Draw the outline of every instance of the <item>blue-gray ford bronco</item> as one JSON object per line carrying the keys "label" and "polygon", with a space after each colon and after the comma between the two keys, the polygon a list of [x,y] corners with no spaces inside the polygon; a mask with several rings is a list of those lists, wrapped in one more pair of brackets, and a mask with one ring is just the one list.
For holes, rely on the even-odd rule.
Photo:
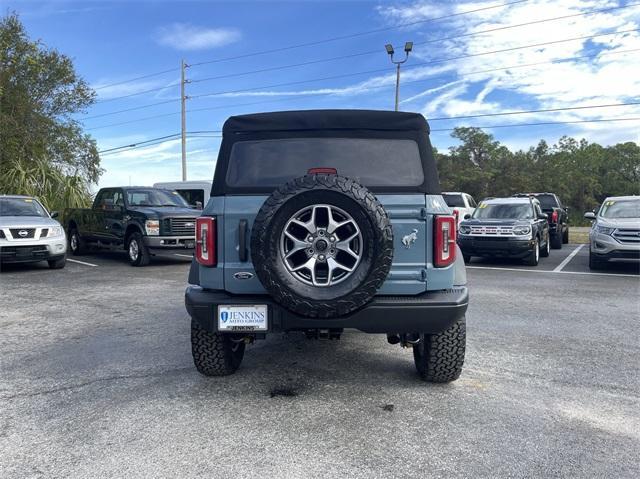
{"label": "blue-gray ford bronco", "polygon": [[233,374],[241,364],[246,345],[273,332],[301,331],[311,338],[337,339],[346,328],[387,335],[387,342],[413,348],[414,363],[421,378],[431,382],[449,382],[458,378],[463,365],[466,339],[465,317],[468,301],[464,261],[456,243],[456,221],[441,195],[436,165],[429,138],[429,127],[423,115],[401,112],[348,110],[317,110],[264,113],[230,117],[225,123],[209,201],[196,222],[196,250],[185,295],[186,308],[191,318],[191,341],[195,367],[207,377]]}

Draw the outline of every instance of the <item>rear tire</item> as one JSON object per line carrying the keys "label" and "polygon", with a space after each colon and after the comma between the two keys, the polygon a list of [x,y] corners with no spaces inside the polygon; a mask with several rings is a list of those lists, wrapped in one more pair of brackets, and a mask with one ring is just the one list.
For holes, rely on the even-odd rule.
{"label": "rear tire", "polygon": [[69,232],[69,248],[72,254],[75,256],[83,255],[86,251],[86,245],[79,234],[78,229],[74,228]]}
{"label": "rear tire", "polygon": [[525,260],[525,264],[529,266],[537,266],[539,262],[540,252],[540,247],[539,240],[536,238],[533,249]]}
{"label": "rear tire", "polygon": [[430,335],[420,335],[420,342],[413,346],[414,363],[421,378],[426,382],[444,383],[453,381],[459,378],[463,367],[466,345],[466,320],[464,316],[449,328],[441,333]]}
{"label": "rear tire", "polygon": [[66,257],[63,257],[63,258],[55,260],[49,260],[47,261],[50,269],[61,269],[65,267],[66,261]]}
{"label": "rear tire", "polygon": [[562,247],[563,242],[563,238],[561,233],[557,233],[550,236],[551,238],[551,247],[554,249],[561,249]]}
{"label": "rear tire", "polygon": [[130,264],[133,266],[139,267],[148,265],[150,261],[150,254],[148,248],[144,242],[142,235],[138,232],[133,232],[128,238],[126,243],[127,247],[127,252]]}
{"label": "rear tire", "polygon": [[234,343],[229,334],[211,333],[201,328],[198,324],[196,320],[192,319],[191,324],[191,335],[192,355],[197,371],[206,376],[224,376],[232,374],[238,369],[243,359],[245,348],[244,342]]}

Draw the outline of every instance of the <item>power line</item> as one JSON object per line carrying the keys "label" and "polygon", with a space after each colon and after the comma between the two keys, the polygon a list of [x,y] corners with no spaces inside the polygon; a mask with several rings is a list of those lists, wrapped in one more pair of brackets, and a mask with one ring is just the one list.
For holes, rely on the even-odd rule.
{"label": "power line", "polygon": [[[506,52],[567,42],[594,38],[638,31],[640,28],[625,30],[601,34],[585,36],[539,43],[477,53],[463,55],[441,59],[432,60],[427,62],[415,63],[405,68],[412,68],[468,58]],[[362,75],[367,74],[391,71],[391,68],[384,68],[338,75],[333,76],[266,85],[243,89],[222,91],[189,96],[192,99],[230,94],[248,92],[263,89],[303,84]]]}
{"label": "power line", "polygon": [[176,102],[180,100],[179,98],[174,98],[176,99],[171,99],[163,101],[150,104],[114,111],[106,113],[88,116],[80,118],[80,120],[85,120],[114,115],[117,114],[136,110],[149,108],[151,107],[169,103]]}
{"label": "power line", "polygon": [[[619,9],[628,8],[640,5],[639,3],[607,8],[585,12],[554,17],[517,24],[498,27],[480,31],[448,36],[421,42],[414,42],[414,46],[419,45],[431,44],[464,37],[469,37],[537,24],[600,13]],[[189,83],[199,83],[213,80],[222,79],[281,70],[346,59],[373,54],[380,53],[379,49],[333,57],[283,65],[241,72],[208,77],[198,79],[194,79]]]}
{"label": "power line", "polygon": [[180,133],[174,133],[176,134],[167,135],[150,139],[148,140],[138,142],[125,145],[104,150],[99,150],[98,153],[101,154],[121,149],[126,148],[135,147],[158,140],[166,139],[180,135]]}
{"label": "power line", "polygon": [[140,80],[152,77],[161,75],[167,73],[177,71],[180,69],[178,68],[174,68],[165,70],[140,76],[126,80],[120,81],[105,85],[100,85],[102,86],[92,89],[98,91],[99,90],[107,88]]}
{"label": "power line", "polygon": [[[630,49],[612,52],[603,52],[594,54],[560,58],[548,61],[506,66],[498,68],[481,70],[461,73],[465,77],[481,74],[527,67],[543,65],[588,58],[593,58],[606,55],[614,55],[640,51],[640,49]],[[217,106],[192,109],[187,110],[191,113],[206,111],[231,109],[239,107],[250,106],[273,103],[281,103],[299,100],[298,96],[283,99],[282,98]],[[119,126],[160,118],[179,115],[181,112],[173,112],[169,113],[154,115],[131,120],[92,127],[85,129],[88,131],[102,129],[110,127]],[[405,81],[403,84],[427,83],[437,79],[444,79],[449,77],[445,75],[440,75],[422,79]],[[363,88],[357,92],[361,92],[389,88],[395,87],[393,84]],[[336,94],[332,92],[323,92],[306,95],[303,96],[306,98],[311,97],[326,96]],[[430,121],[439,119],[431,118]]]}
{"label": "power line", "polygon": [[[120,152],[120,150],[127,151],[138,148],[151,146],[165,142],[177,140],[181,135],[181,133],[174,133],[176,134],[162,136],[143,141],[138,142],[98,151],[99,154],[103,154]],[[193,138],[200,138],[200,136],[194,136],[198,134],[222,133],[220,130],[202,130],[204,131],[187,132],[187,135],[194,135]],[[207,137],[221,137],[221,135],[212,135]]]}
{"label": "power line", "polygon": [[639,101],[636,102],[603,104],[598,105],[554,108],[531,110],[524,110],[493,113],[471,115],[457,116],[443,117],[429,118],[428,121],[439,121],[459,119],[469,119],[485,117],[507,116],[512,115],[535,113],[566,111],[590,109],[640,105]]}
{"label": "power line", "polygon": [[137,92],[125,95],[114,97],[96,101],[96,104],[100,104],[109,102],[141,95],[148,93],[156,92],[164,90],[175,87],[180,85],[180,81],[176,83],[172,83],[168,85],[162,87],[158,87]]}
{"label": "power line", "polygon": [[447,19],[487,10],[500,8],[525,2],[529,0],[518,0],[510,2],[496,5],[488,6],[466,11],[418,21],[400,24],[394,26],[366,31],[319,40],[282,47],[254,52],[250,53],[221,58],[213,60],[194,63],[190,66],[196,66],[233,60],[255,56],[285,51],[342,40],[388,31],[418,24],[431,23]]}
{"label": "power line", "polygon": [[[516,127],[533,126],[558,125],[569,124],[591,123],[602,122],[629,121],[640,121],[640,117],[632,117],[630,118],[607,118],[601,119],[581,120],[569,121],[547,122],[526,123],[482,126],[465,126],[468,127],[483,129],[506,128]],[[430,132],[452,131],[457,128],[466,127],[461,125],[453,128],[447,128],[431,129]]]}

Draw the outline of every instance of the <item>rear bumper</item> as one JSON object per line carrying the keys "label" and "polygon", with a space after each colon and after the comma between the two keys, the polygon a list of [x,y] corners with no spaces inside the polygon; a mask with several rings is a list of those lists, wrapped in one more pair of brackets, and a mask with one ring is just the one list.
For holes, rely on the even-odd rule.
{"label": "rear bumper", "polygon": [[518,240],[510,239],[498,241],[494,240],[480,240],[472,238],[459,237],[458,243],[464,255],[473,256],[490,256],[516,258],[525,258],[533,249],[535,244],[534,240]]}
{"label": "rear bumper", "polygon": [[183,251],[192,254],[195,246],[195,238],[192,236],[145,236],[144,239],[145,243],[151,252],[156,254],[164,252],[170,252]]}
{"label": "rear bumper", "polygon": [[321,319],[305,318],[289,311],[273,301],[266,295],[232,295],[222,291],[205,290],[198,286],[189,286],[185,293],[186,308],[190,316],[198,322],[203,329],[215,333],[218,329],[218,305],[266,304],[268,308],[268,332],[277,332],[298,330],[354,328],[369,333],[438,333],[447,329],[465,314],[468,304],[468,291],[466,287],[456,287],[452,289],[434,292],[429,292],[415,296],[377,296],[366,306],[348,315],[339,318]]}

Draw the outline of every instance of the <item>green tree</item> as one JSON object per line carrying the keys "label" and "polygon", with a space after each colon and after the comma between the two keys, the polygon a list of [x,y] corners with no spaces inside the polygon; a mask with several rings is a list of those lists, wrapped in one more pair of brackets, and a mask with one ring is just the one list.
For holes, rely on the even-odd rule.
{"label": "green tree", "polygon": [[95,94],[90,88],[76,73],[70,58],[52,49],[47,48],[41,41],[31,41],[17,15],[12,13],[0,19],[0,193],[37,195],[50,209],[59,209],[69,206],[78,206],[86,204],[90,197],[90,186],[98,180],[102,171],[95,141],[90,136],[83,133],[81,126],[71,115],[82,112],[95,101]]}

